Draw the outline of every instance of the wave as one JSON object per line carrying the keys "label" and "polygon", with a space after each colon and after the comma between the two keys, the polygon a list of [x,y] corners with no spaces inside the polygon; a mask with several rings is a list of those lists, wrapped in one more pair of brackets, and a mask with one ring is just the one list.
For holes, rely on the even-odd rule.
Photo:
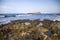
{"label": "wave", "polygon": [[16,17],[25,16],[31,16],[33,14],[28,14],[30,15],[26,14],[24,15],[16,15]]}
{"label": "wave", "polygon": [[4,15],[0,15],[0,18],[4,18],[5,16]]}
{"label": "wave", "polygon": [[15,17],[15,15],[0,15],[0,18],[11,17]]}

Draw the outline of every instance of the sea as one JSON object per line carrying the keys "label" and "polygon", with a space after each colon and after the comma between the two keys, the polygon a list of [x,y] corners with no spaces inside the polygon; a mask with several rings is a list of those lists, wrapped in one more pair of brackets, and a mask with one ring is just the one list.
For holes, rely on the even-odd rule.
{"label": "sea", "polygon": [[55,21],[57,21],[55,20],[60,21],[60,14],[25,14],[19,13],[21,14],[0,14],[0,25],[3,24],[5,24],[15,20],[22,20],[26,19],[33,20],[38,19],[42,20],[46,19]]}

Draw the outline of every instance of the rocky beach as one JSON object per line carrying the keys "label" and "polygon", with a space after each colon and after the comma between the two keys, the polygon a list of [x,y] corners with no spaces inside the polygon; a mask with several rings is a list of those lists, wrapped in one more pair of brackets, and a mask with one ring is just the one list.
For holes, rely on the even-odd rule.
{"label": "rocky beach", "polygon": [[[55,21],[44,19],[46,20],[41,21],[40,19],[32,20],[26,19],[28,20],[25,19],[23,20],[18,20],[12,21],[9,23],[0,25],[0,40],[60,40],[60,21]],[[28,25],[27,26],[27,24],[28,24]]]}

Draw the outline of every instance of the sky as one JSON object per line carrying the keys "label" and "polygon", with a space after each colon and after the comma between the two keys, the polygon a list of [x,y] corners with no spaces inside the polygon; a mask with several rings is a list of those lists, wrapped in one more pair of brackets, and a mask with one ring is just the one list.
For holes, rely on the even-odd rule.
{"label": "sky", "polygon": [[60,0],[0,0],[0,13],[30,13],[35,12],[48,13],[60,13],[60,7],[59,9],[60,5]]}

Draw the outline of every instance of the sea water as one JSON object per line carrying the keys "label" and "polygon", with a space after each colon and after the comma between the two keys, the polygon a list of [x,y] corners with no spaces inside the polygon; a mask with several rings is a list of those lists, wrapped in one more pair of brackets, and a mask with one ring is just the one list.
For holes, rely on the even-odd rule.
{"label": "sea water", "polygon": [[54,14],[0,14],[0,24],[4,24],[15,20],[21,20],[26,19],[33,20],[38,19],[42,20],[46,19],[55,21],[57,21],[55,20],[60,21],[60,15]]}

